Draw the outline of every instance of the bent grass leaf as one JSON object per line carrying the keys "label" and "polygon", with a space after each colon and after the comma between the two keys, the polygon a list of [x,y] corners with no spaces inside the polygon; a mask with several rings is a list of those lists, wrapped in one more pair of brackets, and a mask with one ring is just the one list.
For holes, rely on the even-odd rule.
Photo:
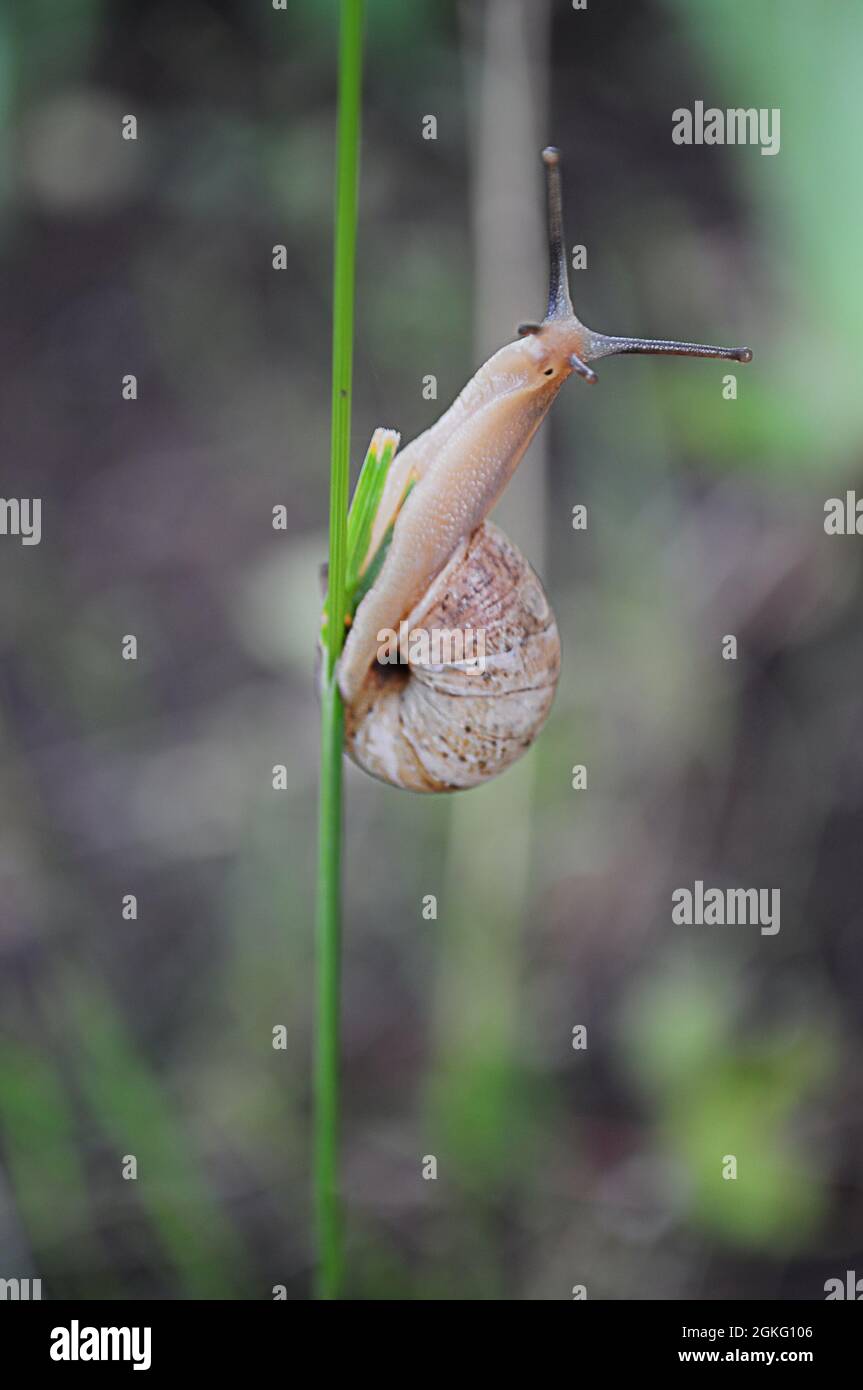
{"label": "bent grass leaf", "polygon": [[[379,427],[375,431],[366,454],[353,496],[347,522],[347,559],[345,593],[345,621],[352,619],[360,600],[370,586],[379,570],[392,536],[392,524],[374,555],[363,570],[375,517],[379,508],[393,458],[398,447],[400,436],[395,431]],[[330,613],[330,596],[328,592],[322,615],[322,638],[325,642]],[[404,496],[397,506],[403,504]]]}

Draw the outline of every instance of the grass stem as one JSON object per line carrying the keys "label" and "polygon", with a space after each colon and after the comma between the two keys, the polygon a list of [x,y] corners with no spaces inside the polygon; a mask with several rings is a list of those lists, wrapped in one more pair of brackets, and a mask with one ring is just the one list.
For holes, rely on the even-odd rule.
{"label": "grass stem", "polygon": [[329,620],[326,630],[323,671],[316,934],[316,1041],[314,1083],[314,1199],[317,1296],[324,1299],[338,1298],[343,1276],[342,1217],[339,1190],[339,1093],[343,711],[334,671],[344,638],[345,601],[354,306],[363,33],[363,0],[341,0],[340,13],[333,316],[329,563]]}

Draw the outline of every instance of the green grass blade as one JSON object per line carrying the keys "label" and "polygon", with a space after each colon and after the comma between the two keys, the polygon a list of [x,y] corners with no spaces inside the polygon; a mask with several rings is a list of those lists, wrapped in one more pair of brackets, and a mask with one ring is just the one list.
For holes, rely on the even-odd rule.
{"label": "green grass blade", "polygon": [[347,587],[349,593],[357,584],[370,541],[373,524],[380,504],[391,463],[399,443],[399,436],[396,432],[379,428],[373,437],[357,483],[348,518],[348,544]]}
{"label": "green grass blade", "polygon": [[[347,554],[343,619],[352,618],[359,603],[358,591],[363,577],[361,570],[369,546],[373,524],[380,504],[392,460],[398,447],[399,436],[395,431],[379,428],[375,432],[366,455],[353,496],[347,522]],[[331,598],[329,591],[323,607],[321,636],[323,647],[327,648]]]}
{"label": "green grass blade", "polygon": [[[322,697],[316,937],[316,1039],[314,1081],[314,1143],[313,1174],[317,1295],[324,1299],[337,1298],[341,1288],[343,1267],[341,1210],[338,1167],[343,710],[334,672],[344,639],[344,623],[334,620],[327,623]],[[329,613],[344,614],[347,567],[347,517],[353,347],[353,327],[364,9],[362,0],[341,0],[340,23],[333,325],[329,575]]]}
{"label": "green grass blade", "polygon": [[117,1184],[121,1188],[120,1159],[128,1150],[141,1164],[134,1192],[174,1270],[183,1295],[190,1298],[234,1298],[243,1284],[245,1258],[242,1246],[209,1183],[191,1138],[185,1133],[159,1081],[133,1041],[108,995],[93,982],[76,983],[69,979],[66,990],[69,1035],[75,1039],[79,1086],[87,1105],[116,1152]]}

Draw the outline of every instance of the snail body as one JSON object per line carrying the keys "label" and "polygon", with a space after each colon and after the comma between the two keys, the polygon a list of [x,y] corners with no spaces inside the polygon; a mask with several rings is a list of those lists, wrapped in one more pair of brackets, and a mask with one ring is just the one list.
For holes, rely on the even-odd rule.
{"label": "snail body", "polygon": [[[381,567],[354,614],[336,674],[345,709],[346,749],[354,761],[380,780],[415,791],[452,791],[474,786],[509,767],[533,743],[551,708],[560,667],[560,644],[555,620],[538,577],[512,543],[487,519],[565,381],[574,373],[593,384],[597,378],[589,362],[617,353],[661,353],[752,360],[748,348],[730,349],[687,343],[612,337],[592,331],[577,319],[570,300],[563,240],[558,151],[543,151],[548,185],[550,276],[548,311],[542,323],[522,325],[518,339],[500,349],[481,368],[438,422],[409,445],[392,463],[373,523],[364,566],[370,565],[387,544]],[[400,653],[397,665],[379,660],[385,634],[401,628],[403,634],[456,630],[483,633],[483,660],[442,661]]]}

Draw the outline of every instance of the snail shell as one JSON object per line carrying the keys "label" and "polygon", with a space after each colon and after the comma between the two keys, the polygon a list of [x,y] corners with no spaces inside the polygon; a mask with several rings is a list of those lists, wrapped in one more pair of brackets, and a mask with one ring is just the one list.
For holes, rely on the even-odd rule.
{"label": "snail shell", "polygon": [[398,787],[423,792],[454,791],[473,787],[504,771],[524,753],[540,732],[552,705],[560,667],[560,642],[555,620],[538,575],[501,530],[485,520],[457,549],[408,618],[409,630],[476,630],[484,633],[484,661],[431,666],[412,659],[404,664],[372,664],[358,693],[345,712],[345,745],[352,760],[374,777]]}

